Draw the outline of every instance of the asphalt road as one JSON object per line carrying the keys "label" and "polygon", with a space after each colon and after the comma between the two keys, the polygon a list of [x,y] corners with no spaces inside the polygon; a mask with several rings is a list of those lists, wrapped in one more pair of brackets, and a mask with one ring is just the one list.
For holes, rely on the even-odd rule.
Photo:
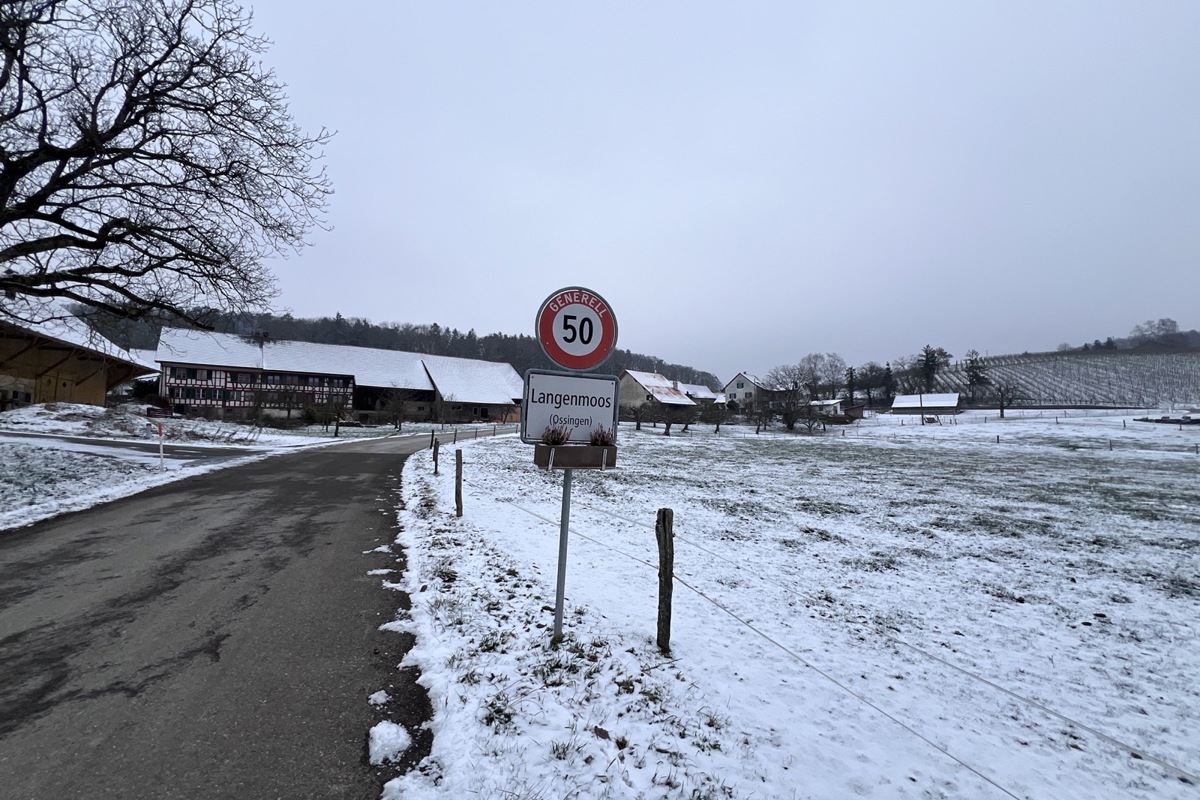
{"label": "asphalt road", "polygon": [[[367,732],[381,718],[404,723],[415,735],[405,763],[414,763],[428,753],[432,734],[415,728],[430,715],[428,700],[411,671],[397,668],[410,642],[403,635],[377,630],[408,602],[367,571],[403,567],[405,554],[393,546],[401,469],[406,455],[430,443],[426,436],[351,443],[301,452],[195,477],[92,509],[0,534],[0,796],[14,800],[137,798],[376,798],[383,783],[406,765],[375,768],[367,764]],[[382,688],[394,698],[380,709],[366,699]]]}

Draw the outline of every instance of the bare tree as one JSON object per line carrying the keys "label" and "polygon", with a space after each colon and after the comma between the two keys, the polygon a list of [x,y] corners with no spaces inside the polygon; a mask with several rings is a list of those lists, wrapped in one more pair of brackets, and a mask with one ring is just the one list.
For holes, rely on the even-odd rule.
{"label": "bare tree", "polygon": [[258,61],[268,42],[251,31],[249,12],[232,0],[29,0],[0,4],[0,290],[0,317],[31,319],[48,314],[46,300],[60,299],[129,318],[165,314],[202,324],[204,308],[244,310],[262,307],[277,291],[263,258],[301,248],[311,227],[321,224],[331,184],[316,162],[330,133],[304,134],[290,118],[284,85]]}
{"label": "bare tree", "polygon": [[992,386],[992,393],[998,405],[1000,418],[1004,418],[1006,409],[1011,407],[1017,402],[1022,399],[1020,395],[1018,386],[1010,382],[995,382],[991,384]]}
{"label": "bare tree", "polygon": [[621,404],[621,413],[624,417],[633,419],[635,422],[635,430],[640,431],[648,409],[645,403],[632,404],[632,403]]}
{"label": "bare tree", "polygon": [[793,430],[802,408],[807,405],[810,396],[807,381],[808,373],[801,364],[775,366],[763,377],[765,388],[769,390],[771,406],[778,412],[783,423],[788,430]]}
{"label": "bare tree", "polygon": [[767,430],[773,418],[775,413],[768,403],[762,402],[756,404],[750,415],[751,420],[755,422],[756,428],[756,433]]}
{"label": "bare tree", "polygon": [[826,356],[819,353],[811,353],[804,356],[796,365],[802,376],[803,383],[807,389],[810,397],[815,398],[819,396],[821,386],[825,371],[825,364]]}
{"label": "bare tree", "polygon": [[705,423],[714,425],[714,432],[719,434],[721,425],[725,420],[728,413],[726,403],[711,402],[702,406],[700,410],[700,420]]}
{"label": "bare tree", "polygon": [[825,399],[835,399],[843,384],[845,377],[847,366],[843,358],[835,353],[826,353],[823,357],[823,361],[821,369],[821,396]]}
{"label": "bare tree", "polygon": [[894,391],[905,394],[916,394],[921,392],[922,388],[921,374],[919,368],[919,357],[915,355],[895,357],[889,364],[896,384]]}
{"label": "bare tree", "polygon": [[876,362],[870,361],[865,363],[858,369],[857,378],[857,385],[866,395],[866,406],[872,406],[874,402],[873,391],[883,389],[884,369]]}

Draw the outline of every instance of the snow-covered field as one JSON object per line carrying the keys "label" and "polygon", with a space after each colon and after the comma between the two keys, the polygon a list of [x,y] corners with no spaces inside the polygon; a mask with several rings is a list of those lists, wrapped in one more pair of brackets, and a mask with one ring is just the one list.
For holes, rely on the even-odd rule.
{"label": "snow-covered field", "polygon": [[[533,468],[531,447],[509,437],[467,444],[465,515],[455,518],[452,470],[434,478],[428,451],[408,459],[398,541],[407,548],[409,571],[383,579],[410,592],[413,604],[388,626],[417,634],[408,662],[419,666],[434,703],[434,751],[420,768],[387,784],[385,798],[992,798],[1195,798],[1200,777],[1200,430],[1132,422],[1130,417],[1041,412],[1000,422],[993,412],[931,426],[885,417],[823,435],[754,435],[752,429],[703,427],[667,438],[654,428],[621,428],[619,470],[574,473],[564,643],[551,648],[562,478]],[[671,654],[661,656],[654,642],[657,597],[656,510],[674,509],[676,573]]]}

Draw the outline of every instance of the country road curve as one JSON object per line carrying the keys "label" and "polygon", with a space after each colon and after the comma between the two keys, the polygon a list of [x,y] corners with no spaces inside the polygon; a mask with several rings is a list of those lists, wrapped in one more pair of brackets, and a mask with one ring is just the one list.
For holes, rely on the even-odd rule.
{"label": "country road curve", "polygon": [[[375,798],[388,778],[427,754],[432,734],[418,727],[431,712],[413,671],[397,668],[410,642],[402,635],[378,630],[408,599],[369,571],[404,568],[404,553],[393,545],[401,471],[407,455],[430,444],[428,435],[356,442],[293,453],[194,477],[108,504],[0,534],[0,792],[13,800],[229,798]],[[367,732],[381,718],[403,723],[415,738],[402,764],[373,767],[367,762]],[[367,701],[381,689],[393,698],[380,708]]]}

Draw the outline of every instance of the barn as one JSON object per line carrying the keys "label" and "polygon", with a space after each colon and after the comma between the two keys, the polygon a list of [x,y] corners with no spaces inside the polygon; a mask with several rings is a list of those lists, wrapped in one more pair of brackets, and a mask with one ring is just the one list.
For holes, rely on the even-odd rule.
{"label": "barn", "polygon": [[961,395],[957,393],[932,393],[928,394],[900,395],[895,396],[891,409],[891,414],[910,415],[924,415],[933,416],[959,414],[963,410]]}
{"label": "barn", "polygon": [[244,336],[167,328],[162,331],[155,358],[162,368],[160,393],[178,413],[197,413],[221,418],[266,416],[291,417],[308,408],[367,421],[375,417],[452,422],[516,420],[524,382],[510,364],[361,347],[278,340],[263,336]]}
{"label": "barn", "polygon": [[143,362],[93,330],[80,319],[67,312],[47,308],[39,316],[41,322],[23,322],[10,318],[0,321],[0,410],[23,404],[56,402],[104,405],[106,394],[116,386],[155,372],[153,364]]}

